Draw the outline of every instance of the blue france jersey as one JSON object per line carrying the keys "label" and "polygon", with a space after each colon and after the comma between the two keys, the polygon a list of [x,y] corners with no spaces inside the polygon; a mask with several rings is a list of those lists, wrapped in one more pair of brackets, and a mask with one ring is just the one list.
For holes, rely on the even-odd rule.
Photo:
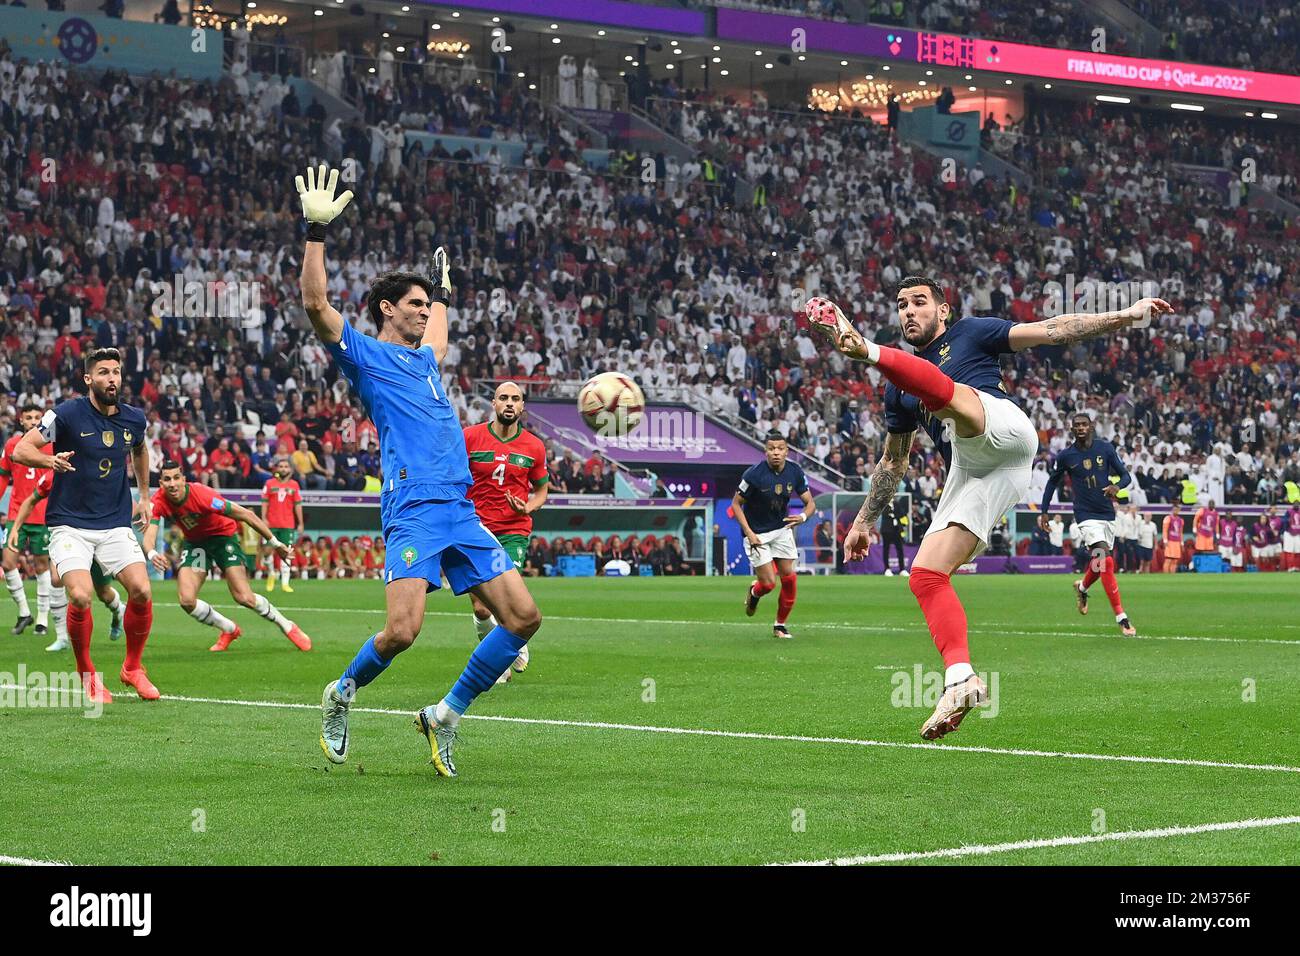
{"label": "blue france jersey", "polygon": [[358,332],[345,321],[340,342],[326,345],[349,383],[360,397],[378,432],[384,481],[381,503],[381,518],[386,528],[394,506],[408,499],[446,501],[464,498],[472,482],[460,422],[441,385],[440,372],[431,347],[412,348],[380,341]]}
{"label": "blue france jersey", "polygon": [[743,475],[738,490],[743,499],[742,508],[751,529],[760,534],[781,528],[788,513],[789,500],[793,496],[801,496],[808,488],[806,477],[800,466],[787,460],[780,473],[773,471],[765,459],[749,468]]}
{"label": "blue france jersey", "polygon": [[[998,356],[1012,352],[1009,343],[1009,332],[1017,323],[997,318],[966,317],[954,324],[917,355],[938,367],[955,382],[967,385],[1003,400],[1011,400],[1005,392]],[[891,433],[904,434],[923,428],[940,451],[946,464],[951,466],[951,445],[943,437],[943,421],[933,415],[913,396],[888,383],[885,390],[884,403],[887,430]]]}
{"label": "blue france jersey", "polygon": [[87,530],[102,530],[131,526],[132,506],[129,478],[132,450],[145,444],[146,418],[141,410],[119,403],[116,414],[107,415],[97,409],[88,397],[79,397],[61,403],[44,415],[38,427],[47,441],[53,442],[53,453],[75,451],[70,461],[75,471],[54,473],[46,514],[46,523],[49,528],[62,525]]}
{"label": "blue france jersey", "polygon": [[1112,443],[1095,437],[1089,446],[1082,448],[1072,444],[1060,452],[1053,463],[1043,497],[1042,510],[1047,512],[1057,487],[1067,473],[1070,477],[1073,494],[1073,507],[1076,521],[1096,520],[1113,521],[1116,516],[1113,500],[1104,493],[1105,487],[1110,484],[1110,475],[1120,477],[1119,488],[1127,487],[1131,482],[1130,476]]}

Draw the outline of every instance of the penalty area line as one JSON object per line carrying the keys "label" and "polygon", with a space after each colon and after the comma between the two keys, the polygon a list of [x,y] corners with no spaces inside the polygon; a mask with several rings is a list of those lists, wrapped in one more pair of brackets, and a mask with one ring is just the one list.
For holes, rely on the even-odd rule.
{"label": "penalty area line", "polygon": [[849,866],[982,856],[1018,851],[1113,842],[1167,838],[1217,832],[1238,831],[1300,824],[1300,815],[1283,817],[1261,818],[1186,826],[1178,826],[1141,830],[1118,831],[1108,833],[1026,840],[994,844],[974,845],[926,851],[851,856],[818,860],[773,863],[768,866]]}
{"label": "penalty area line", "polygon": [[[685,728],[612,722],[535,718],[477,714],[465,714],[464,720],[524,725],[619,731],[728,739],[933,751],[955,754],[969,754],[1210,768],[1300,774],[1300,767],[1200,759],[1061,751],[1050,751],[982,746],[961,746],[928,742],[888,741],[869,739],[778,734],[699,728]],[[319,711],[319,705],[311,703],[267,701],[199,697],[164,694],[162,700],[175,702],[276,709]],[[389,716],[412,717],[415,711],[352,706],[351,712]],[[0,691],[48,690],[0,683]],[[81,693],[74,689],[58,689],[58,693]],[[123,691],[118,696],[135,697],[135,693]]]}

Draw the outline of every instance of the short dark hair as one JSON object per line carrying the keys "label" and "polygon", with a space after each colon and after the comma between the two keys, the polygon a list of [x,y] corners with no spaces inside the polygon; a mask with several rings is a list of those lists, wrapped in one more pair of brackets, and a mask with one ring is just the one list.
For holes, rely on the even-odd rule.
{"label": "short dark hair", "polygon": [[928,287],[937,303],[945,303],[946,299],[943,290],[938,281],[928,276],[916,275],[906,277],[900,281],[896,290],[895,297],[906,289],[918,286],[924,286]]}
{"label": "short dark hair", "polygon": [[1090,424],[1093,420],[1093,416],[1087,410],[1079,410],[1074,413],[1071,420],[1076,420],[1082,418],[1090,422]]}
{"label": "short dark hair", "polygon": [[160,475],[164,471],[175,469],[182,469],[180,463],[172,459],[167,459],[162,462],[159,471]]}
{"label": "short dark hair", "polygon": [[382,328],[385,319],[379,305],[383,301],[397,303],[407,294],[412,286],[419,286],[428,296],[433,297],[434,285],[426,276],[413,272],[390,271],[379,275],[371,285],[367,296],[367,309],[377,328]]}
{"label": "short dark hair", "polygon": [[786,442],[787,440],[785,436],[778,430],[772,428],[766,435],[764,439],[764,444],[774,441]]}
{"label": "short dark hair", "polygon": [[32,402],[28,402],[20,409],[20,414],[24,414],[28,412],[43,412],[44,410],[41,406]]}
{"label": "short dark hair", "polygon": [[105,361],[114,361],[121,362],[121,353],[117,348],[110,347],[106,348],[95,348],[86,353],[84,359],[84,370],[88,375],[98,362]]}

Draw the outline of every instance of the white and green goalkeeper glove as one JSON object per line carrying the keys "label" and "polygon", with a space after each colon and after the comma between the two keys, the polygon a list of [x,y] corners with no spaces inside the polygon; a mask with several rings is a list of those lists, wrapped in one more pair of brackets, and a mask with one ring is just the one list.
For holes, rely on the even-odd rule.
{"label": "white and green goalkeeper glove", "polygon": [[433,279],[435,286],[434,298],[445,305],[450,303],[454,292],[450,279],[448,257],[445,248],[439,247],[434,251],[433,262]]}
{"label": "white and green goalkeeper glove", "polygon": [[350,189],[335,198],[334,193],[339,177],[339,169],[330,170],[323,163],[316,171],[309,167],[306,172],[306,183],[301,175],[296,177],[295,182],[301,200],[304,216],[309,224],[309,239],[318,238],[323,241],[323,228],[341,213],[354,196]]}

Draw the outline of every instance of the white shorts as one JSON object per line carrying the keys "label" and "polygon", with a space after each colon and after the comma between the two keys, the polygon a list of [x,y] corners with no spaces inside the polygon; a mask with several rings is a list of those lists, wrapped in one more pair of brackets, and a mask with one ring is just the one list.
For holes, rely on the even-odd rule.
{"label": "white shorts", "polygon": [[1221,557],[1224,561],[1232,562],[1234,551],[1233,546],[1224,546],[1220,545],[1218,549]]}
{"label": "white shorts", "polygon": [[81,570],[90,571],[92,561],[97,562],[105,576],[113,578],[130,564],[145,562],[145,557],[134,531],[128,527],[94,530],[81,529],[68,526],[53,526],[50,533],[49,554],[61,577],[70,571]]}
{"label": "white shorts", "polygon": [[1295,554],[1300,553],[1300,535],[1284,532],[1283,537],[1283,552],[1290,554]]}
{"label": "white shorts", "polygon": [[772,531],[756,533],[762,544],[755,549],[746,538],[744,542],[745,551],[752,568],[757,568],[777,559],[797,560],[798,554],[793,530],[789,527],[782,527]]}
{"label": "white shorts", "polygon": [[1090,548],[1098,544],[1105,544],[1108,550],[1113,550],[1115,537],[1115,522],[1097,519],[1091,519],[1079,522],[1079,529],[1086,546]]}
{"label": "white shorts", "polygon": [[983,435],[968,438],[952,437],[952,460],[940,500],[926,535],[933,534],[955,524],[965,527],[980,538],[972,558],[986,550],[992,530],[1012,507],[1025,499],[1029,491],[1033,461],[1039,446],[1038,434],[1024,412],[1013,402],[976,390],[984,407],[986,423]]}
{"label": "white shorts", "polygon": [[1244,553],[1240,551],[1234,551],[1231,557],[1230,562],[1232,567],[1244,567]]}

